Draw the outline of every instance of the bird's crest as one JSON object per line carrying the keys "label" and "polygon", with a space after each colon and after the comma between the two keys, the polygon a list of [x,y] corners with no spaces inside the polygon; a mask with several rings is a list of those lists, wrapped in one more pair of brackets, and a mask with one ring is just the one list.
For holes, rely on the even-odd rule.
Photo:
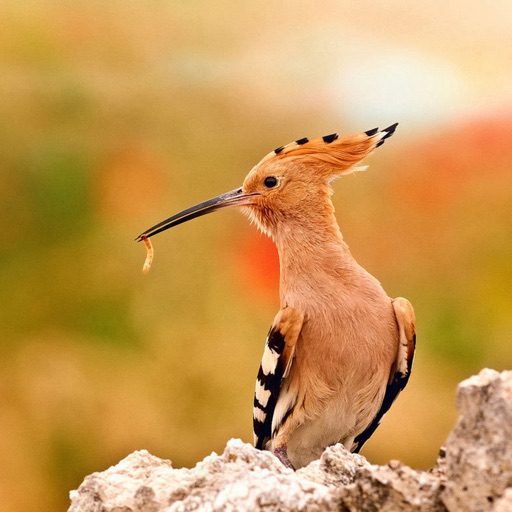
{"label": "bird's crest", "polygon": [[351,136],[341,137],[336,133],[313,139],[303,138],[277,148],[262,159],[258,165],[290,162],[298,158],[305,164],[315,165],[325,170],[328,177],[332,178],[357,171],[365,170],[367,166],[359,167],[355,166],[374,150],[382,145],[386,139],[393,135],[398,123],[396,123],[382,130],[377,128]]}

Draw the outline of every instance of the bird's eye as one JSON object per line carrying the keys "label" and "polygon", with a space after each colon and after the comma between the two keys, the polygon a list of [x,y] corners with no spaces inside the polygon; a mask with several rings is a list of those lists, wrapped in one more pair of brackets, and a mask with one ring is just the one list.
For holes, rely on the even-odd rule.
{"label": "bird's eye", "polygon": [[265,178],[264,183],[265,187],[269,188],[273,188],[277,186],[278,184],[278,180],[276,177],[272,176],[269,176]]}

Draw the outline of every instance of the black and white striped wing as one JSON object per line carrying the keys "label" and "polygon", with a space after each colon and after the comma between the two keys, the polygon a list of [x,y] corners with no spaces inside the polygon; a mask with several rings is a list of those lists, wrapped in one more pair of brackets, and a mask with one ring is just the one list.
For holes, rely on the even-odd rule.
{"label": "black and white striped wing", "polygon": [[[282,387],[283,381],[289,373],[292,364],[296,344],[303,322],[303,315],[294,309],[288,307],[281,310],[276,317],[272,326],[269,331],[266,342],[261,364],[257,376],[254,400],[253,420],[254,438],[255,447],[259,449],[265,449],[266,445],[278,429],[288,411],[280,411],[281,418],[274,418],[279,397]],[[276,425],[275,419],[279,420]]]}

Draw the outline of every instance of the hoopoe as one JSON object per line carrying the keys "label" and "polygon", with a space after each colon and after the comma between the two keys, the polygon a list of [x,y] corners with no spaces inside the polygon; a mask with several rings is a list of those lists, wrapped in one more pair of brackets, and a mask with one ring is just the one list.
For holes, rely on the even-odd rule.
{"label": "hoopoe", "polygon": [[280,261],[280,308],[269,331],[256,383],[253,420],[255,447],[273,452],[286,466],[297,469],[320,457],[325,447],[339,442],[356,453],[378,427],[379,423],[409,379],[415,347],[415,316],[411,304],[404,298],[389,298],[378,281],[357,263],[344,240],[334,215],[330,184],[337,177],[366,169],[357,165],[394,133],[397,123],[383,130],[375,129],[341,139],[336,133],[311,140],[303,138],[274,150],[266,156],[250,171],[241,187],[191,207],[163,221],[141,234],[136,240],[140,241],[191,219],[228,207],[239,207],[262,231],[273,239],[277,247]]}

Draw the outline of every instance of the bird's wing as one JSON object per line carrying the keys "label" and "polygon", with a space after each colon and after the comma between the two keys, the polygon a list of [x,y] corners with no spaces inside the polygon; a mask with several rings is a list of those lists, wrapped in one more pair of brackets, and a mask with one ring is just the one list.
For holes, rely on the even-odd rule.
{"label": "bird's wing", "polygon": [[[289,373],[293,360],[295,346],[303,324],[304,315],[296,309],[289,307],[285,307],[277,314],[268,334],[261,363],[257,377],[254,402],[253,422],[254,434],[254,443],[257,449],[264,449],[266,444],[272,437],[272,425],[277,403],[281,390],[283,381]],[[285,415],[287,410],[279,414]]]}
{"label": "bird's wing", "polygon": [[381,406],[376,416],[365,430],[355,437],[351,451],[358,453],[363,445],[371,436],[378,427],[383,416],[389,409],[399,394],[406,386],[410,376],[413,360],[416,342],[415,317],[413,308],[409,301],[403,298],[395,298],[392,302],[399,331],[399,345],[397,358],[391,369],[390,376]]}

